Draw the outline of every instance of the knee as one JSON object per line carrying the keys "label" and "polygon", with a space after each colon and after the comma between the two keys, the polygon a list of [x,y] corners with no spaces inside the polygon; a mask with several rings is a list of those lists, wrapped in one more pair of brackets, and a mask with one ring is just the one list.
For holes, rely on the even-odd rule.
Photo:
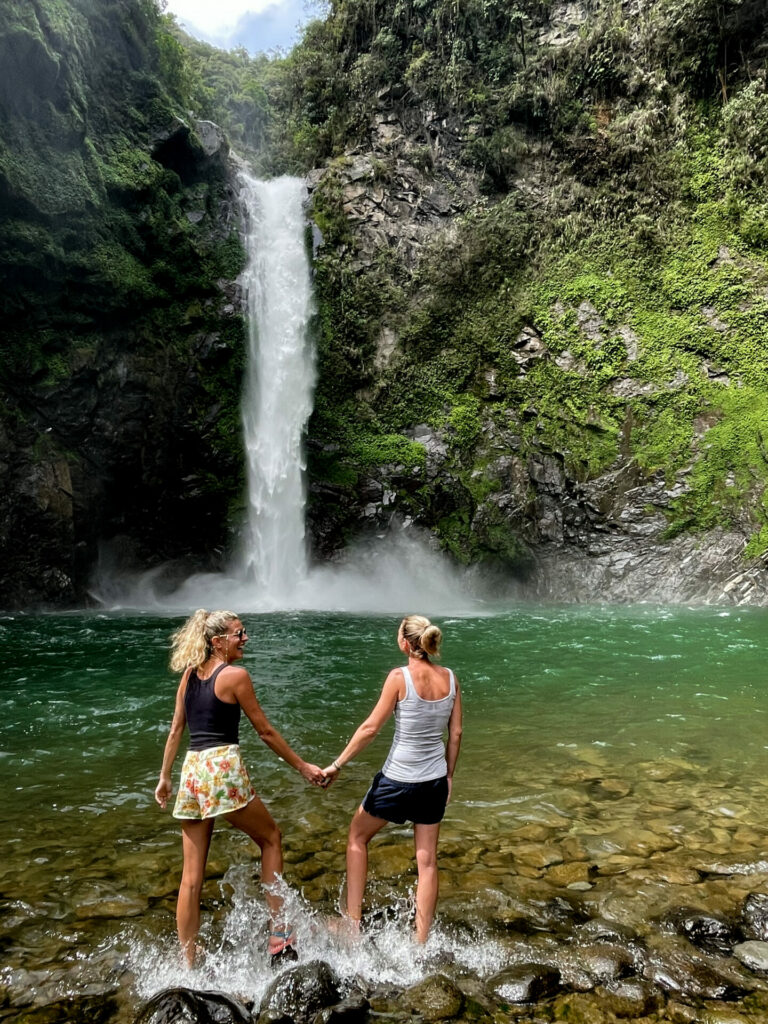
{"label": "knee", "polygon": [[431,851],[418,851],[416,857],[418,870],[419,874],[437,871],[437,857],[435,852]]}
{"label": "knee", "polygon": [[266,847],[281,849],[282,841],[282,834],[277,824],[273,821],[270,826],[266,831],[264,835],[256,840],[262,850]]}
{"label": "knee", "polygon": [[183,876],[179,888],[179,899],[184,898],[199,903],[202,891],[203,883],[203,879],[195,876]]}
{"label": "knee", "polygon": [[367,852],[368,840],[354,832],[351,830],[348,838],[347,849],[348,853],[363,853]]}

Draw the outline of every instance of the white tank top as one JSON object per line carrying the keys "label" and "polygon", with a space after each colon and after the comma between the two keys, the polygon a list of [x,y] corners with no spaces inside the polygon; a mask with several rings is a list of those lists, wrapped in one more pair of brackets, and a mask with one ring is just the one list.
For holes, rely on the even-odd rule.
{"label": "white tank top", "polygon": [[456,693],[454,673],[449,668],[450,690],[446,697],[435,700],[422,699],[416,691],[408,667],[402,667],[406,688],[405,697],[395,705],[395,735],[382,771],[387,778],[402,782],[419,782],[433,780],[447,775],[447,766],[443,736],[453,708]]}

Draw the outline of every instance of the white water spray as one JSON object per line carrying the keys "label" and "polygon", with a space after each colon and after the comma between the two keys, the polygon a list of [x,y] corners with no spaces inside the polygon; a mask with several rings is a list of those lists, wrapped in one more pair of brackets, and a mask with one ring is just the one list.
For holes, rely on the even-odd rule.
{"label": "white water spray", "polygon": [[263,182],[241,173],[242,196],[246,212],[246,248],[249,260],[242,279],[247,293],[249,320],[249,347],[243,410],[244,443],[247,453],[249,513],[244,558],[244,578],[278,604],[288,601],[307,572],[304,521],[305,505],[303,435],[311,411],[315,376],[315,360],[308,329],[313,309],[309,262],[305,242],[306,219],[302,208],[307,191],[301,179],[286,177]]}

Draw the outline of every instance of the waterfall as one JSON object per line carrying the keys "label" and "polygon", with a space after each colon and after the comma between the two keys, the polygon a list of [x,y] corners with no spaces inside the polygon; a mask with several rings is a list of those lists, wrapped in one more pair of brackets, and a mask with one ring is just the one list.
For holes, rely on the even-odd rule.
{"label": "waterfall", "polygon": [[243,403],[244,442],[247,454],[248,510],[244,574],[271,603],[291,598],[308,570],[304,526],[305,500],[303,434],[311,412],[315,373],[315,357],[307,329],[313,311],[310,266],[305,241],[306,218],[304,213],[305,185],[300,179],[285,177],[263,182],[241,172],[241,196],[245,212],[247,265],[241,279],[247,293],[249,320],[249,346]]}
{"label": "waterfall", "polygon": [[334,563],[309,568],[305,538],[305,464],[302,439],[312,408],[316,360],[308,329],[313,312],[310,266],[306,243],[305,184],[290,176],[264,182],[240,171],[247,263],[241,279],[248,297],[249,343],[242,406],[243,434],[247,456],[248,512],[242,548],[226,573],[193,574],[172,593],[158,591],[163,567],[133,576],[115,575],[106,560],[93,585],[92,596],[113,607],[160,608],[185,612],[201,605],[249,612],[291,609],[405,613],[410,610],[459,614],[477,607],[464,579],[417,529],[393,529],[350,545]]}

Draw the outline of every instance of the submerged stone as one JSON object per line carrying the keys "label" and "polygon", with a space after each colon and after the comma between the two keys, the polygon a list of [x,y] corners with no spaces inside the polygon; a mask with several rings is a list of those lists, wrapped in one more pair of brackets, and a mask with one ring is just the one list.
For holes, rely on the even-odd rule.
{"label": "submerged stone", "polygon": [[429,977],[405,990],[402,997],[404,1003],[411,1012],[417,1013],[426,1021],[434,1021],[457,1017],[464,1006],[464,994],[446,975],[438,974]]}
{"label": "submerged stone", "polygon": [[756,892],[747,895],[742,906],[741,915],[745,934],[747,938],[763,941],[768,940],[768,894]]}
{"label": "submerged stone", "polygon": [[768,972],[768,942],[754,940],[738,944],[733,949],[733,954],[744,966],[753,971]]}
{"label": "submerged stone", "polygon": [[367,999],[360,993],[355,993],[335,1005],[322,1009],[315,1018],[315,1024],[360,1024],[367,1016],[370,1005]]}
{"label": "submerged stone", "polygon": [[659,1009],[664,1002],[663,996],[648,983],[637,979],[618,979],[596,989],[594,994],[600,1001],[600,1005],[615,1016],[625,1018],[635,1018],[642,1017]]}
{"label": "submerged stone", "polygon": [[561,983],[560,971],[551,966],[539,963],[525,963],[506,968],[489,979],[488,986],[502,1001],[512,1003],[532,1003],[548,998],[559,990]]}
{"label": "submerged stone", "polygon": [[688,908],[681,908],[668,914],[664,920],[671,927],[683,935],[693,944],[707,951],[727,955],[742,936],[735,922],[721,915],[703,913],[697,910]]}

